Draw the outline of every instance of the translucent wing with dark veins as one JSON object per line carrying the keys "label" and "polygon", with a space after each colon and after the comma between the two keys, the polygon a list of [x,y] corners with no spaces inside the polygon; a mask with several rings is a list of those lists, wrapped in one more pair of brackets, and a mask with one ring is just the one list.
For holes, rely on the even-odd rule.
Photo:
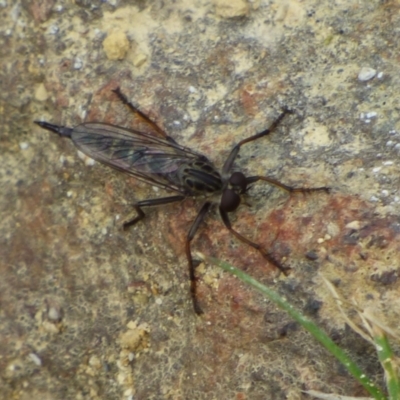
{"label": "translucent wing with dark veins", "polygon": [[90,157],[100,162],[133,175],[139,179],[167,189],[182,193],[186,193],[177,176],[178,169],[183,165],[192,163],[197,160],[202,161],[207,161],[206,157],[189,149],[172,142],[141,132],[103,123],[84,123],[74,128],[71,133],[71,138],[77,148]]}

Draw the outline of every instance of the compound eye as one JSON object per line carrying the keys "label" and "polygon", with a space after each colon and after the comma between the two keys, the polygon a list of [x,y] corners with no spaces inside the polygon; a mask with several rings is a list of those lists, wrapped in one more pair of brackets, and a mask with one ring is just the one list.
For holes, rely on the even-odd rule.
{"label": "compound eye", "polygon": [[247,187],[247,183],[246,178],[244,174],[240,172],[234,172],[229,179],[229,182],[232,186],[240,189],[240,193],[244,193],[245,192]]}
{"label": "compound eye", "polygon": [[240,197],[234,190],[230,189],[225,189],[222,194],[220,205],[221,209],[226,212],[232,212],[236,210],[240,204],[241,200]]}

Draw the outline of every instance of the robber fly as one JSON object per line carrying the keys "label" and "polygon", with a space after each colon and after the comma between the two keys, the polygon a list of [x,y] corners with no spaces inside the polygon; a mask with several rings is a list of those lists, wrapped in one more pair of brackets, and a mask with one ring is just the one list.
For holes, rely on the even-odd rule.
{"label": "robber fly", "polygon": [[[260,180],[267,182],[289,192],[298,192],[329,191],[328,187],[308,188],[294,188],[283,184],[269,177],[259,176],[246,177],[242,172],[231,172],[235,160],[242,145],[268,135],[274,131],[287,114],[292,112],[285,107],[269,128],[242,141],[235,145],[224,164],[220,173],[205,156],[177,143],[144,114],[130,103],[118,87],[114,91],[121,101],[129,107],[140,118],[143,129],[138,130],[125,128],[104,123],[91,122],[83,123],[73,128],[55,125],[44,121],[34,121],[41,127],[64,137],[71,139],[77,148],[90,157],[102,163],[124,172],[128,173],[145,182],[178,194],[172,196],[145,200],[137,202],[133,206],[138,215],[123,224],[124,228],[134,225],[145,217],[142,207],[157,206],[181,201],[188,197],[202,195],[206,197],[212,194],[220,193],[219,212],[226,228],[240,240],[259,251],[263,257],[287,275],[289,269],[280,263],[271,253],[242,235],[232,228],[228,213],[235,211],[240,205],[241,195],[245,193],[249,185]],[[206,199],[186,236],[185,249],[189,268],[190,290],[194,309],[197,314],[203,314],[196,295],[195,263],[192,257],[190,245],[199,227],[213,204],[212,200]]]}

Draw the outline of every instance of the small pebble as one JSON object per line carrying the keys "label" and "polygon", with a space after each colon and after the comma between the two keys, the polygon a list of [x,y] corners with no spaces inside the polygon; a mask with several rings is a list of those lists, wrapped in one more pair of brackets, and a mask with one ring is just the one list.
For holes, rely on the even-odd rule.
{"label": "small pebble", "polygon": [[61,315],[59,311],[56,307],[50,307],[48,311],[48,318],[53,321],[59,321],[61,317]]}
{"label": "small pebble", "polygon": [[305,256],[310,260],[314,261],[318,259],[318,254],[314,251],[308,251]]}
{"label": "small pebble", "polygon": [[29,143],[25,142],[21,142],[20,141],[19,146],[21,150],[25,150],[29,148]]}
{"label": "small pebble", "polygon": [[147,60],[147,55],[138,48],[136,48],[134,52],[133,59],[132,59],[134,67],[138,68],[144,64]]}
{"label": "small pebble", "polygon": [[368,123],[367,124],[371,122],[371,118],[372,119],[377,117],[377,112],[373,111],[365,113],[360,113],[360,118],[364,123]]}
{"label": "small pebble", "polygon": [[361,229],[361,225],[362,226],[360,221],[356,220],[355,220],[353,221],[352,221],[345,225],[346,228],[349,229],[357,230]]}
{"label": "small pebble", "polygon": [[375,76],[377,72],[375,69],[367,67],[362,67],[358,75],[358,79],[361,81],[367,81],[371,79]]}
{"label": "small pebble", "polygon": [[35,99],[39,101],[45,101],[47,100],[49,96],[44,84],[42,83],[40,83],[37,87],[35,91]]}
{"label": "small pebble", "polygon": [[78,150],[78,157],[82,160],[83,160],[86,166],[93,166],[96,162],[95,160],[89,157],[85,154],[82,152]]}
{"label": "small pebble", "polygon": [[366,114],[366,118],[371,119],[376,117],[377,116],[377,112],[369,112],[367,113]]}
{"label": "small pebble", "polygon": [[123,31],[114,31],[105,38],[103,42],[103,48],[108,59],[111,60],[120,60],[124,59],[130,47],[129,41],[126,35]]}

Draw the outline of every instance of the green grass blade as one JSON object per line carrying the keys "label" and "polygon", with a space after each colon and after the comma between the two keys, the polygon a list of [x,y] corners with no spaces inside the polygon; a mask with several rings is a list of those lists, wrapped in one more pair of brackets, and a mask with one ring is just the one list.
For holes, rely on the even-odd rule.
{"label": "green grass blade", "polygon": [[205,261],[220,267],[226,271],[237,277],[245,283],[252,286],[258,290],[291,316],[296,321],[312,334],[328,351],[332,353],[375,399],[380,400],[388,400],[375,385],[362,371],[346,354],[343,350],[334,343],[316,324],[309,320],[275,292],[266,286],[262,284],[241,270],[234,267],[227,263],[214,258],[199,254],[197,255]]}

